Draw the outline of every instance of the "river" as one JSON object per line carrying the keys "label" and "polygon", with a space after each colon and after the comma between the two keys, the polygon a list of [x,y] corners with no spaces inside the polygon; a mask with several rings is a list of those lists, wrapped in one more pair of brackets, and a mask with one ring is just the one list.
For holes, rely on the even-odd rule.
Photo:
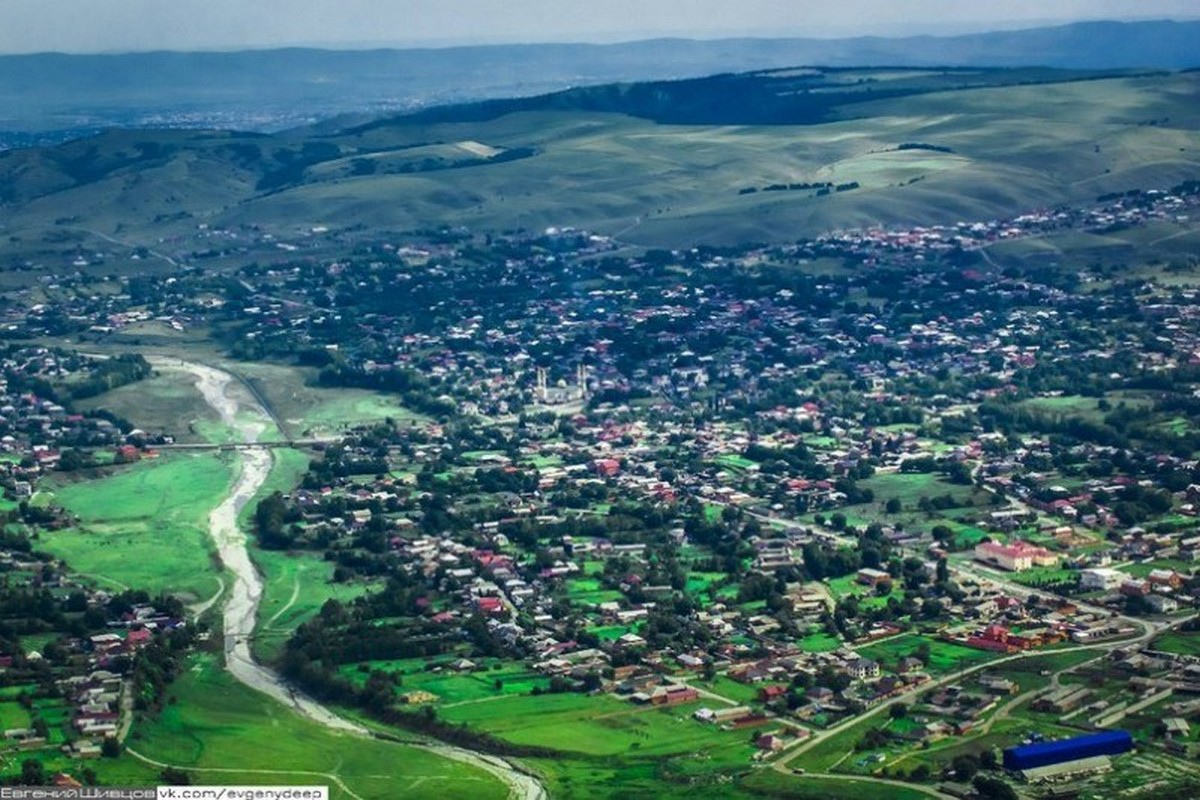
{"label": "river", "polygon": [[[277,673],[255,660],[250,649],[263,592],[263,579],[250,559],[246,536],[237,523],[238,515],[264,484],[273,463],[269,448],[240,450],[241,466],[228,496],[209,514],[210,532],[222,562],[235,578],[222,611],[227,669],[238,681],[273,698],[323,726],[352,735],[370,737],[374,735],[363,726],[343,718],[325,706],[288,685]],[[232,374],[207,365],[156,356],[148,360],[160,371],[184,371],[196,377],[196,388],[239,442],[255,443],[270,426],[270,417],[258,401],[248,396],[241,398],[229,391],[237,382]],[[436,755],[472,765],[494,776],[509,786],[509,797],[518,800],[545,800],[547,793],[539,781],[503,759],[443,744],[413,744]]]}

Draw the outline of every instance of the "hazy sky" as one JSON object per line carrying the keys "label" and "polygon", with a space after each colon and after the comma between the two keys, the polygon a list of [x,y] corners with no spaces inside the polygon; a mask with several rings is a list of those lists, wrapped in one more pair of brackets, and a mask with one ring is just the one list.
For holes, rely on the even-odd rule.
{"label": "hazy sky", "polygon": [[360,46],[367,44],[445,44],[481,42],[606,41],[664,35],[710,37],[733,34],[835,36],[872,33],[954,32],[1079,19],[1200,18],[1198,0],[824,0],[454,0],[0,0],[0,52],[66,51],[81,52],[169,49],[220,49],[301,44]]}

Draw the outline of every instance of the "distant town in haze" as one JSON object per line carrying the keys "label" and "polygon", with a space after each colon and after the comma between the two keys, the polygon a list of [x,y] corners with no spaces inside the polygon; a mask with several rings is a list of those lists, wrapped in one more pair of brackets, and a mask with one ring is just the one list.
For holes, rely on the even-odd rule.
{"label": "distant town in haze", "polygon": [[[361,49],[362,29],[318,2],[262,30],[217,4],[180,40],[180,9],[81,11],[77,29],[54,29],[57,0],[40,10],[20,0],[0,20],[27,27],[29,43],[0,46],[0,380],[0,784],[86,798],[89,787],[305,787],[334,800],[617,798],[1183,800],[1200,796],[1200,42],[1200,23],[1172,3],[1065,5],[1052,24],[1018,1],[1001,21],[933,0],[913,3],[904,36],[859,36],[844,15],[877,10],[873,26],[898,26],[895,7],[861,2],[823,14],[750,2],[744,26],[814,31],[802,38],[725,36],[726,10],[647,3],[642,24],[664,36],[606,42],[616,10],[568,20],[518,1],[497,28],[432,12],[395,37],[428,43],[525,34],[528,43]],[[393,37],[391,10],[379,10],[377,40]],[[321,39],[345,49],[281,46]]]}

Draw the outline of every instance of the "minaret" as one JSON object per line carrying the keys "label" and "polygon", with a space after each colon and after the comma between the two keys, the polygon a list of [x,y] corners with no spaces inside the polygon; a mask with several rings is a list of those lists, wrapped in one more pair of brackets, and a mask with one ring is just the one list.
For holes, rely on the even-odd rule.
{"label": "minaret", "polygon": [[536,389],[535,394],[538,400],[544,403],[547,401],[547,373],[544,367],[538,367],[536,373]]}
{"label": "minaret", "polygon": [[588,391],[587,382],[587,367],[582,363],[580,363],[577,368],[577,382],[580,396],[580,400],[586,400]]}

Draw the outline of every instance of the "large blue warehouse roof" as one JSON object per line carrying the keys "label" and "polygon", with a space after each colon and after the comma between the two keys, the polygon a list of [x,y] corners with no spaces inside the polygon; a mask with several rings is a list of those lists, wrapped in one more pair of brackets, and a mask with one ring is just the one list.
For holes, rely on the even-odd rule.
{"label": "large blue warehouse roof", "polygon": [[1063,740],[1039,743],[1009,748],[1004,751],[1004,765],[1006,769],[1017,770],[1032,769],[1100,755],[1114,755],[1129,751],[1133,748],[1133,740],[1129,731],[1118,730],[1102,732]]}

